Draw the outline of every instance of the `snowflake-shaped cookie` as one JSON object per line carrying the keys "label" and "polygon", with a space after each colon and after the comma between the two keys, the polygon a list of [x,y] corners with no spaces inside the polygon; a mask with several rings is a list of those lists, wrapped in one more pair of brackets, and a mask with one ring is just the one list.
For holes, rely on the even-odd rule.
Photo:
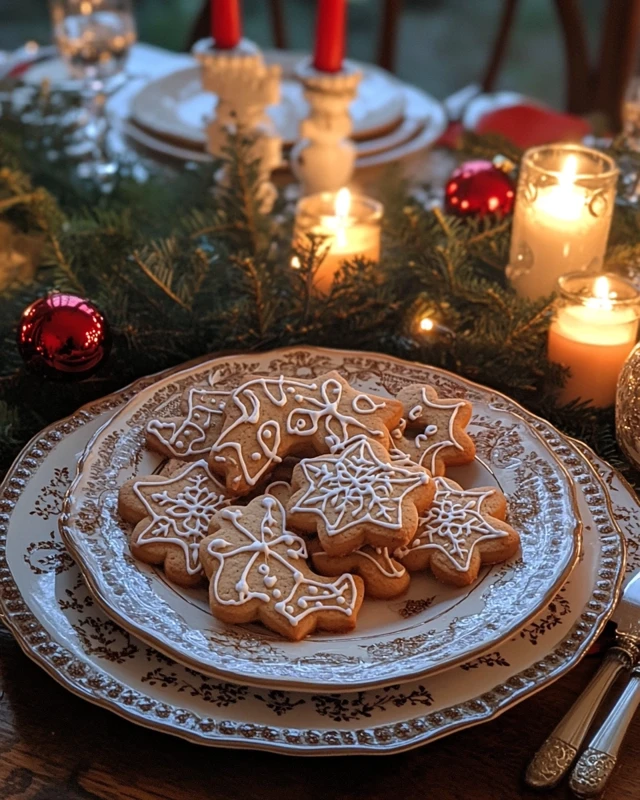
{"label": "snowflake-shaped cookie", "polygon": [[149,564],[163,564],[167,577],[179,585],[188,586],[197,585],[203,578],[199,554],[199,546],[207,531],[209,523],[217,509],[228,503],[224,487],[211,475],[206,461],[203,460],[183,466],[168,477],[157,475],[131,479],[120,488],[118,508],[122,517],[136,525],[131,536],[130,543],[132,554],[137,558]]}
{"label": "snowflake-shaped cookie", "polygon": [[489,487],[466,490],[450,479],[438,477],[434,479],[436,490],[432,505],[426,514],[421,518],[416,537],[409,545],[396,549],[393,556],[411,571],[422,570],[429,566],[435,576],[444,582],[462,586],[468,585],[476,579],[482,563],[491,564],[506,560],[515,554],[519,546],[519,536],[504,520],[506,513],[506,501],[504,496],[497,488]]}
{"label": "snowflake-shaped cookie", "polygon": [[434,475],[444,475],[447,466],[459,465],[470,463],[475,458],[475,444],[465,430],[471,418],[472,406],[467,400],[439,398],[433,387],[415,384],[403,388],[396,397],[402,402],[404,410],[402,422],[392,433],[393,443],[391,451],[393,458],[397,460],[409,460],[427,467]]}
{"label": "snowflake-shaped cookie", "polygon": [[337,453],[303,460],[294,469],[292,482],[295,493],[287,505],[290,523],[304,532],[317,532],[323,551],[332,556],[346,555],[364,545],[395,548],[409,542],[417,529],[419,514],[428,508],[434,493],[433,482],[427,470],[417,465],[391,462],[388,453],[381,445],[364,438],[356,438]]}
{"label": "snowflake-shaped cookie", "polygon": [[318,454],[331,452],[356,435],[362,435],[378,442],[388,450],[390,443],[390,430],[400,422],[403,406],[396,400],[369,395],[355,390],[335,371],[317,378],[303,379],[283,377],[251,379],[233,391],[226,406],[223,430],[212,448],[209,462],[212,470],[225,476],[228,489],[237,494],[246,494],[289,454]]}
{"label": "snowflake-shaped cookie", "polygon": [[347,572],[358,575],[364,580],[365,596],[380,599],[391,599],[403,594],[409,586],[410,576],[406,568],[391,555],[387,547],[374,547],[366,545],[345,556],[329,556],[322,549],[319,540],[313,540],[308,547],[314,568],[320,575],[334,576]]}
{"label": "snowflake-shaped cookie", "polygon": [[228,623],[244,623],[259,620],[269,628],[292,640],[300,640],[316,629],[343,631],[354,629],[364,594],[363,582],[356,576],[345,574],[333,579],[314,574],[306,561],[307,555],[305,542],[287,529],[285,510],[277,498],[270,494],[254,498],[247,506],[232,506],[219,511],[210,524],[209,534],[200,545],[200,557],[210,583],[210,604],[213,615]]}
{"label": "snowflake-shaped cookie", "polygon": [[150,448],[165,455],[186,460],[198,459],[206,456],[217,439],[222,428],[224,410],[230,391],[212,389],[195,385],[184,392],[181,403],[182,416],[152,419],[147,423],[146,434],[147,443]]}

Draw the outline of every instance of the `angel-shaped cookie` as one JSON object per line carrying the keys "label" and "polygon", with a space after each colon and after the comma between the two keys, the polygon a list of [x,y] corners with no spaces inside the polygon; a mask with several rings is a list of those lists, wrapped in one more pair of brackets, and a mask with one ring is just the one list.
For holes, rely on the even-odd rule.
{"label": "angel-shaped cookie", "polygon": [[230,391],[198,386],[189,387],[183,394],[181,401],[181,417],[156,418],[149,421],[146,428],[146,440],[149,448],[169,457],[191,460],[205,457],[218,437],[222,427],[224,410]]}
{"label": "angel-shaped cookie", "polygon": [[224,428],[212,448],[209,460],[212,471],[225,476],[228,489],[238,495],[248,494],[287,455],[311,455],[330,452],[357,435],[368,437],[388,449],[390,442],[390,430],[397,426],[402,416],[402,404],[396,400],[366,394],[355,390],[335,371],[310,380],[280,376],[276,378],[254,378],[245,382],[231,393],[225,409]]}
{"label": "angel-shaped cookie", "polygon": [[209,523],[216,510],[229,502],[224,488],[210,472],[206,461],[200,461],[171,469],[171,475],[154,475],[131,479],[122,486],[119,493],[118,508],[120,515],[127,521],[135,524],[130,540],[131,553],[138,559],[149,564],[164,564],[164,571],[169,579],[182,586],[192,586],[202,582],[203,576],[199,553],[199,546],[207,531]]}
{"label": "angel-shaped cookie", "polygon": [[458,586],[467,586],[475,581],[482,564],[491,564],[504,561],[514,556],[519,547],[519,534],[504,521],[506,514],[506,498],[496,487],[464,489],[452,480],[442,477],[434,478],[436,490],[432,505],[428,511],[421,519],[416,536],[410,544],[395,550],[393,556],[411,572],[430,568],[435,577],[445,582]]}
{"label": "angel-shaped cookie", "polygon": [[403,419],[398,427],[392,432],[393,442],[391,453],[396,460],[408,459],[429,469],[433,475],[444,475],[446,467],[470,463],[475,458],[475,444],[465,430],[471,418],[472,406],[467,400],[440,398],[432,387],[419,384],[414,384],[401,389],[396,398],[402,402],[404,410]]}
{"label": "angel-shaped cookie", "polygon": [[403,594],[410,584],[410,574],[389,552],[387,547],[382,548],[366,545],[345,556],[333,557],[326,554],[322,549],[319,540],[313,540],[308,546],[314,568],[320,575],[335,576],[348,572],[359,575],[364,582],[365,596],[380,599],[391,599]]}
{"label": "angel-shaped cookie", "polygon": [[207,576],[210,580],[210,606],[214,616],[228,623],[244,623],[259,620],[267,627],[289,639],[298,641],[317,629],[339,632],[353,630],[364,595],[363,583],[359,577],[345,574],[333,579],[314,574],[306,561],[307,553],[305,542],[287,529],[285,509],[274,495],[264,495],[254,499],[246,506],[230,506],[216,514],[209,527],[209,534],[200,544],[200,556]]}
{"label": "angel-shaped cookie", "polygon": [[396,548],[409,542],[417,530],[419,515],[429,507],[435,490],[432,480],[427,470],[417,465],[392,462],[389,455],[382,445],[365,438],[357,438],[335,453],[302,460],[294,469],[292,483],[295,493],[287,504],[289,522],[296,529],[309,533],[317,533],[323,550],[330,556],[344,556],[366,544],[376,547]]}

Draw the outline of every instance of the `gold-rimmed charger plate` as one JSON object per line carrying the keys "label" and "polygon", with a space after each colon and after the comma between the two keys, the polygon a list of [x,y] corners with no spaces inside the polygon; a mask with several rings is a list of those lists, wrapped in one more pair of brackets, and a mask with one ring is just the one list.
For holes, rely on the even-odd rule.
{"label": "gold-rimmed charger plate", "polygon": [[618,524],[623,524],[630,547],[627,576],[640,568],[640,506],[632,490],[610,466],[582,445],[566,440],[559,455],[578,489],[579,513],[584,525],[583,556],[561,591],[535,618],[500,647],[423,681],[350,694],[303,694],[260,689],[212,680],[165,657],[114,623],[96,605],[56,530],[63,497],[74,473],[78,457],[94,433],[136,393],[167,374],[141,379],[131,386],[84,407],[70,417],[47,427],[24,448],[0,486],[0,616],[27,655],[69,691],[143,726],[208,746],[266,750],[298,755],[383,754],[405,751],[458,730],[488,721],[565,674],[584,655],[608,619],[618,597],[624,572],[624,538]]}

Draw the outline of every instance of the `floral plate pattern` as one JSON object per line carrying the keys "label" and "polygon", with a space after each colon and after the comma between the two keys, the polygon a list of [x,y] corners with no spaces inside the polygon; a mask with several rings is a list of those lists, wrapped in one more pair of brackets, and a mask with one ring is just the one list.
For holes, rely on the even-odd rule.
{"label": "floral plate pattern", "polygon": [[[624,541],[617,522],[624,524],[629,552],[628,575],[640,567],[640,517],[637,498],[614,470],[583,446],[562,438],[562,457],[579,489],[579,512],[584,524],[583,554],[568,582],[543,612],[498,648],[422,682],[348,694],[300,694],[275,690],[257,690],[234,684],[214,681],[163,656],[116,625],[98,609],[57,532],[57,519],[78,457],[91,437],[136,392],[158,379],[156,375],[82,409],[68,419],[47,428],[28,445],[13,465],[0,490],[0,609],[3,620],[27,654],[70,691],[139,724],[206,745],[263,749],[298,754],[390,753],[405,750],[492,718],[562,675],[580,659],[604,625],[618,597],[624,570]],[[407,616],[429,604],[429,596],[406,607]]]}
{"label": "floral plate pattern", "polygon": [[[579,554],[580,529],[572,480],[556,450],[565,446],[553,428],[499,395],[441,370],[377,355],[305,348],[294,348],[262,354],[219,358],[171,375],[140,392],[90,441],[61,514],[61,533],[95,598],[108,614],[131,633],[186,666],[221,679],[283,689],[353,691],[416,679],[467,661],[505,640],[547,605],[565,581]],[[353,634],[311,637],[298,643],[285,642],[258,626],[227,626],[210,616],[205,590],[181,590],[165,581],[162,573],[131,558],[128,546],[129,527],[117,515],[117,489],[129,478],[154,472],[163,458],[144,447],[144,429],[147,421],[168,411],[187,387],[202,383],[216,373],[219,386],[240,375],[316,376],[330,369],[337,369],[356,388],[387,396],[412,382],[428,382],[446,397],[464,397],[472,401],[475,410],[470,427],[480,456],[472,467],[451,475],[467,485],[498,484],[508,497],[511,523],[521,534],[522,556],[484,571],[484,579],[466,590],[444,587],[428,575],[414,576],[407,597],[397,601],[366,601]],[[429,606],[418,607],[423,598],[432,598]]]}

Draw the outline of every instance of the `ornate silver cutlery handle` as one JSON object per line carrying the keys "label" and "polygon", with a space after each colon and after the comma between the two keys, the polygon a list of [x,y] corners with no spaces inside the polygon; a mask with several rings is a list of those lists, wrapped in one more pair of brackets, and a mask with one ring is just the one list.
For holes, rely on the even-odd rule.
{"label": "ornate silver cutlery handle", "polygon": [[571,776],[570,787],[579,797],[590,797],[601,793],[616,764],[618,752],[630,723],[640,703],[640,674],[634,671],[629,682],[613,708],[600,727],[587,748],[577,762]]}
{"label": "ornate silver cutlery handle", "polygon": [[621,636],[616,645],[610,648],[598,670],[588,685],[537,752],[528,767],[526,774],[526,782],[531,786],[537,788],[550,788],[556,785],[568,771],[575,758],[593,719],[602,701],[620,672],[633,666],[637,656],[637,648],[633,642],[626,642]]}

